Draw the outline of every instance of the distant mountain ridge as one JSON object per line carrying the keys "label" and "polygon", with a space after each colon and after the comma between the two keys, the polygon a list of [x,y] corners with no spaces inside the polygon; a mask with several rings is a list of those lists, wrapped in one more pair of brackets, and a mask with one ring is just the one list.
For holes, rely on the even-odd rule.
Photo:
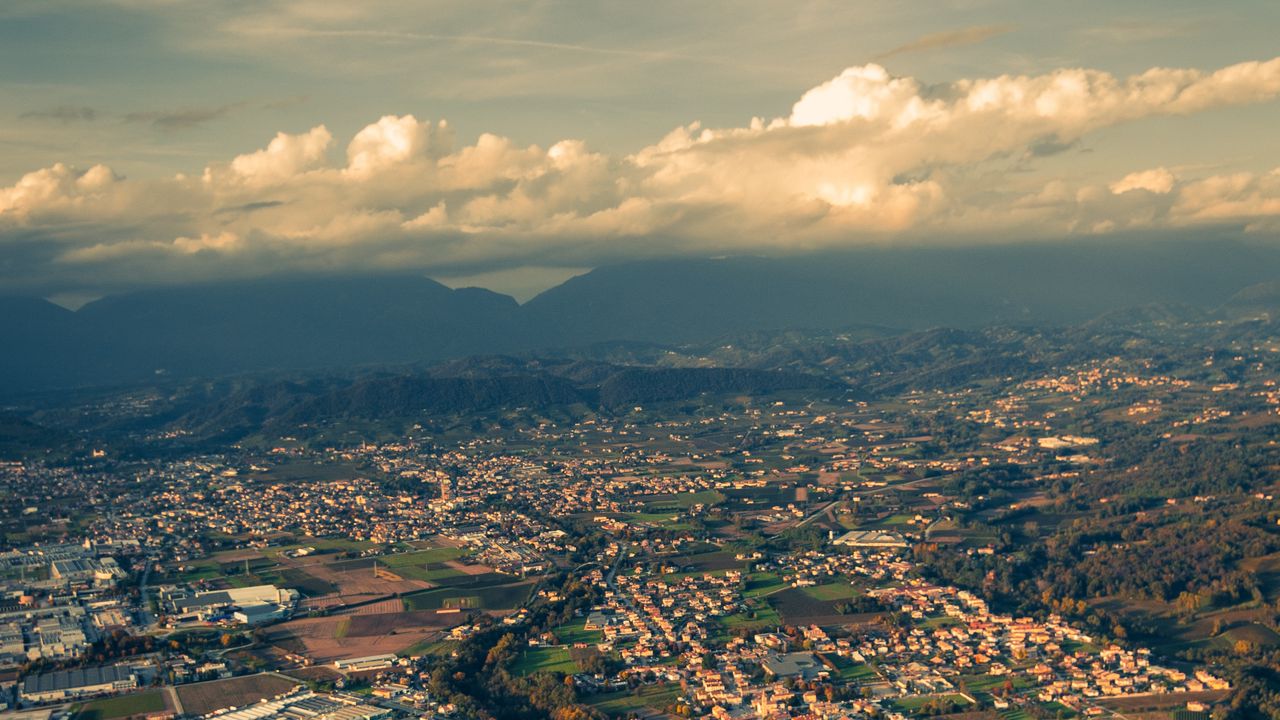
{"label": "distant mountain ridge", "polygon": [[870,249],[800,257],[651,261],[603,267],[550,289],[522,306],[507,296],[477,288],[451,289],[427,278],[408,275],[271,279],[147,290],[103,298],[73,312],[36,298],[0,298],[0,394],[145,382],[159,377],[194,378],[269,371],[434,364],[465,356],[541,352],[601,343],[664,343],[703,342],[759,331],[854,328],[870,336],[937,327],[972,329],[994,325],[1068,325],[1111,314],[1178,317],[1221,310],[1233,317],[1276,317],[1280,247],[1231,241],[1078,241],[1054,244],[949,248]]}

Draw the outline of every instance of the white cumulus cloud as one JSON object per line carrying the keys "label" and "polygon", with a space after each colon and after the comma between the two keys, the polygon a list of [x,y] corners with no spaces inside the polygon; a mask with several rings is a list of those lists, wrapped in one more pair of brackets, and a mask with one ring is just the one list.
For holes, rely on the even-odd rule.
{"label": "white cumulus cloud", "polygon": [[354,134],[342,154],[326,126],[276,134],[264,147],[209,166],[195,176],[125,179],[101,164],[82,171],[61,163],[29,173],[0,191],[0,243],[13,258],[0,281],[57,289],[187,278],[215,278],[276,270],[412,268],[458,278],[524,265],[579,268],[607,260],[680,253],[701,254],[803,249],[899,238],[1034,237],[1228,221],[1266,232],[1280,215],[1280,173],[1182,177],[1163,167],[1139,169],[1107,184],[1061,180],[1032,188],[1010,168],[1010,157],[1033,163],[1038,146],[1066,147],[1095,130],[1152,116],[1186,114],[1229,105],[1269,101],[1280,95],[1280,59],[1236,65],[1216,71],[1156,68],[1125,78],[1090,69],[1066,69],[1035,75],[967,79],[939,86],[892,74],[875,64],[853,67],[800,95],[787,116],[718,129],[690,123],[627,156],[609,156],[570,138],[543,148],[487,133],[459,146],[447,122],[386,114]]}

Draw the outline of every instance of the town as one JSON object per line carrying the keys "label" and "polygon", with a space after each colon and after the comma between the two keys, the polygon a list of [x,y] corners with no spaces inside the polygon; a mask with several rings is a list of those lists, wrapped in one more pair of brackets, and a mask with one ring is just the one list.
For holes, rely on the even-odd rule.
{"label": "town", "polygon": [[[1195,474],[1176,484],[1160,452],[1134,455],[1135,437],[1183,455],[1217,435],[1233,437],[1244,464],[1274,463],[1280,400],[1266,347],[1235,358],[1229,383],[1218,372],[1163,370],[1146,360],[1109,357],[1034,375],[864,398],[793,391],[560,418],[519,410],[454,424],[418,422],[392,438],[339,442],[286,438],[148,458],[105,443],[72,460],[26,458],[4,462],[6,550],[1,554],[3,701],[15,718],[162,717],[276,718],[493,717],[517,708],[554,717],[881,718],[982,713],[984,717],[1208,717],[1238,692],[1236,658],[1277,645],[1274,587],[1258,575],[1280,566],[1273,479],[1261,474],[1214,481]],[[1189,518],[1211,520],[1225,547],[1249,544],[1248,554],[1231,559],[1190,544],[1180,557],[1148,541]],[[1063,566],[1056,558],[1066,544],[1083,560]],[[1132,586],[1157,569],[1159,582]]]}

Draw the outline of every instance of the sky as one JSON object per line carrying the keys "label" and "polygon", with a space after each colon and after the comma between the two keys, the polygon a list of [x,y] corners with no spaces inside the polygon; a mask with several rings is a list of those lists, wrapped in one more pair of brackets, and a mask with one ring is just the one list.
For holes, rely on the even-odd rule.
{"label": "sky", "polygon": [[445,2],[313,2],[305,0],[7,0],[0,13],[0,294],[40,295],[70,302],[140,287],[303,273],[418,271],[452,285],[481,285],[525,297],[599,264],[654,257],[787,254],[870,244],[1025,242],[1207,228],[1280,242],[1280,4],[1271,0],[1012,2],[997,0],[789,0]]}

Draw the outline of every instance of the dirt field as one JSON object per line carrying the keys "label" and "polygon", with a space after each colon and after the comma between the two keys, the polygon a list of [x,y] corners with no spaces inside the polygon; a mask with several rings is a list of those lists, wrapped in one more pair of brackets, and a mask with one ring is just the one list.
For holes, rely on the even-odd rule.
{"label": "dirt field", "polygon": [[797,588],[789,588],[769,596],[769,602],[778,612],[784,623],[803,626],[807,625],[832,626],[863,624],[875,621],[881,617],[881,613],[840,614],[834,609],[841,601],[829,600],[819,600]]}
{"label": "dirt field", "polygon": [[[413,592],[434,587],[433,583],[417,580],[392,580],[385,577],[375,577],[372,570],[373,560],[363,563],[359,561],[347,562],[337,565],[317,563],[313,561],[308,564],[300,563],[293,566],[313,577],[316,581],[336,587],[336,591],[305,599],[301,605],[305,608],[330,608],[353,604],[378,598]],[[287,561],[283,563],[287,567],[291,563]]]}
{"label": "dirt field", "polygon": [[222,708],[243,706],[283,693],[298,685],[296,681],[271,673],[262,674],[177,686],[175,690],[182,705],[184,714],[191,715],[203,715]]}
{"label": "dirt field", "polygon": [[482,575],[488,573],[493,572],[491,568],[481,564],[468,565],[455,560],[444,561],[444,565],[467,575]]}
{"label": "dirt field", "polygon": [[286,675],[306,681],[334,681],[345,677],[342,673],[330,666],[317,665],[309,667],[301,668],[285,671]]}
{"label": "dirt field", "polygon": [[438,613],[434,611],[405,611],[363,614],[339,615],[321,618],[306,618],[290,621],[274,627],[270,639],[272,643],[288,650],[306,655],[318,664],[338,659],[399,652],[465,620],[465,615],[460,613]]}

